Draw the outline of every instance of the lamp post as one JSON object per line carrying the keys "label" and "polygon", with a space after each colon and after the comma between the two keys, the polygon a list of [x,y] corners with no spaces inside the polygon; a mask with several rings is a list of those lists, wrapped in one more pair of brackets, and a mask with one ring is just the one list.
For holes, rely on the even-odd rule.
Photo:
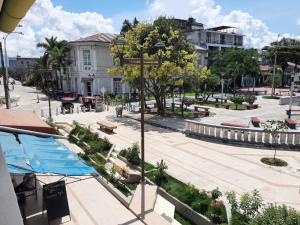
{"label": "lamp post", "polygon": [[276,71],[277,57],[277,50],[279,49],[277,49],[279,37],[280,37],[280,34],[278,34],[277,40],[275,48],[274,64],[273,69],[272,84],[272,95],[275,95],[275,75]]}
{"label": "lamp post", "polygon": [[[4,54],[5,56],[3,58],[2,46],[1,44],[0,48],[1,46],[1,53],[0,51],[1,57],[1,63],[3,70],[5,67],[5,70],[3,72],[4,75],[3,76],[4,90],[5,94],[6,108],[9,109],[11,108],[10,96],[9,87],[9,83],[8,66],[8,62],[6,46],[6,40],[9,35],[14,33],[23,35],[23,33],[21,32],[13,32],[9,33],[3,38],[4,42]],[[5,58],[5,66],[4,64],[4,60],[2,59]]]}
{"label": "lamp post", "polygon": [[[145,174],[144,165],[145,159],[144,138],[144,117],[145,106],[144,85],[144,66],[156,66],[161,64],[160,60],[154,59],[144,59],[144,47],[142,46],[140,47],[139,52],[139,58],[124,58],[124,48],[126,44],[127,46],[127,41],[123,39],[116,39],[114,43],[117,45],[122,46],[121,52],[119,52],[120,56],[120,64],[121,66],[126,65],[138,65],[140,68],[140,87],[141,109],[141,183],[145,183]],[[159,42],[154,45],[157,48],[161,48],[165,47],[165,46],[164,42]]]}
{"label": "lamp post", "polygon": [[221,74],[221,104],[223,104],[223,100],[224,96],[223,98],[224,86],[224,74]]}
{"label": "lamp post", "polygon": [[289,108],[288,113],[288,118],[291,119],[292,107],[293,98],[294,82],[294,76],[295,78],[297,64],[296,63],[294,69],[293,74],[293,76],[292,74],[291,79],[290,94]]}

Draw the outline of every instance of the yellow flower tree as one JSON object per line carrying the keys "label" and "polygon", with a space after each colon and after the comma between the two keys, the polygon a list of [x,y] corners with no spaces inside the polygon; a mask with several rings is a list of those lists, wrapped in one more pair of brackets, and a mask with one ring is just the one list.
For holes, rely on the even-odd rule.
{"label": "yellow flower tree", "polygon": [[[195,64],[197,55],[194,50],[194,48],[188,41],[182,30],[178,28],[175,20],[163,17],[160,17],[152,23],[145,22],[141,22],[135,27],[124,34],[124,38],[127,43],[122,50],[122,53],[125,58],[140,57],[140,49],[143,48],[144,56],[145,59],[158,59],[161,63],[157,66],[149,66],[145,68],[145,82],[146,90],[154,96],[159,113],[164,113],[164,108],[163,101],[164,97],[174,85],[174,83],[185,79],[189,75],[195,73]],[[120,65],[120,47],[113,43],[111,46],[112,55],[116,65],[108,70],[109,74],[114,75],[123,75],[125,81],[130,82],[138,81],[140,76],[140,67],[138,66],[126,65],[122,67]],[[165,47],[162,49],[155,48],[155,44],[161,41],[165,42]]]}

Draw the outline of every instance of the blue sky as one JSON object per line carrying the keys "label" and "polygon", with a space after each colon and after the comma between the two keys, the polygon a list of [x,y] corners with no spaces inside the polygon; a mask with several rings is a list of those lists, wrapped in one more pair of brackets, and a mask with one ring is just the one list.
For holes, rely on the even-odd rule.
{"label": "blue sky", "polygon": [[187,0],[36,0],[34,4],[22,21],[23,27],[17,29],[25,34],[22,38],[18,35],[11,35],[8,41],[9,46],[8,53],[11,56],[21,55],[22,56],[37,56],[41,54],[40,50],[36,48],[36,44],[42,41],[47,37],[55,36],[68,41],[73,41],[83,37],[103,32],[110,33],[119,33],[122,23],[126,18],[132,20],[135,16],[140,20],[145,20],[152,21],[160,15],[167,16],[172,16],[183,19],[186,19],[191,16],[208,27],[223,25],[228,25],[236,27],[238,32],[246,36],[244,40],[245,47],[249,47],[260,48],[276,40],[278,33],[285,37],[300,38],[300,0]]}
{"label": "blue sky", "polygon": [[[296,35],[300,35],[300,27],[297,23],[297,19],[300,18],[299,8],[300,9],[300,0],[285,0],[287,1],[279,0],[215,0],[215,3],[221,6],[222,8],[221,14],[225,15],[230,13],[233,10],[241,10],[250,14],[254,17],[264,22],[270,29],[272,31],[276,33],[290,33]],[[65,10],[73,12],[95,11],[106,17],[116,18],[117,21],[113,21],[118,29],[122,21],[119,15],[127,15],[133,17],[135,12],[144,11],[151,2],[152,1],[140,0],[87,0],[81,1],[59,0],[53,0],[54,5],[62,5]],[[138,17],[141,14],[137,14]]]}

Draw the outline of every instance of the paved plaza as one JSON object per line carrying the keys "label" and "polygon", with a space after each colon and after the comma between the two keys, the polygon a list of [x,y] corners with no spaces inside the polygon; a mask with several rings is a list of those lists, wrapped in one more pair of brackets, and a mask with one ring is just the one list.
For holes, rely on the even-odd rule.
{"label": "paved plaza", "polygon": [[[210,190],[214,188],[218,187],[223,191],[230,190],[234,190],[241,194],[244,192],[253,190],[255,188],[259,190],[266,202],[270,202],[290,205],[300,210],[300,197],[299,193],[300,185],[300,153],[295,151],[278,151],[278,156],[288,162],[290,166],[283,168],[275,168],[260,163],[260,158],[266,156],[272,156],[273,151],[264,149],[248,148],[217,144],[187,137],[182,133],[149,125],[145,125],[146,155],[146,160],[153,163],[163,159],[168,163],[168,172],[175,177],[185,182],[189,182],[195,185],[200,189]],[[91,112],[54,116],[55,121],[72,123],[74,120],[86,125],[90,125],[92,129],[100,134],[100,137],[106,137],[120,149],[129,146],[135,142],[139,142],[140,138],[140,126],[138,121],[126,117],[120,118],[116,118],[114,108],[111,107],[109,111],[99,113]],[[217,114],[215,116],[199,119],[201,121],[214,124],[218,124],[221,122],[237,122],[247,124],[251,116],[255,115],[259,117],[263,120],[270,119],[281,119],[285,118],[285,110],[289,106],[279,106],[277,100],[269,100],[258,98],[257,103],[263,107],[255,110],[237,112],[239,111],[212,108],[211,111]],[[32,88],[16,85],[14,94],[21,96],[18,108],[31,110],[35,109],[37,113],[42,109],[47,110],[47,98],[40,100],[40,103],[36,103],[36,90]],[[177,129],[184,129],[184,122],[182,119],[168,118],[163,118],[156,116],[151,116],[151,119],[147,114],[147,119],[166,126],[167,125]],[[96,121],[105,120],[110,121],[118,125],[114,134],[109,134],[99,131]],[[53,109],[61,104],[57,101],[52,101]],[[140,114],[131,114],[130,116],[138,118]]]}

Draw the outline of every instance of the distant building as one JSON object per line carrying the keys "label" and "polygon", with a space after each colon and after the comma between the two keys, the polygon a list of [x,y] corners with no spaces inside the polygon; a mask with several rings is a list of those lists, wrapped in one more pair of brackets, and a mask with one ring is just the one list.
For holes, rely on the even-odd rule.
{"label": "distant building", "polygon": [[106,93],[112,93],[119,94],[128,93],[128,89],[127,85],[122,83],[122,76],[111,76],[107,74],[107,69],[111,68],[114,64],[109,46],[110,42],[117,36],[114,34],[100,33],[87,37],[78,39],[78,40],[69,42],[70,49],[68,59],[70,64],[62,71],[61,82],[63,90],[77,93],[79,95],[89,96],[101,94],[101,89],[105,87]]}
{"label": "distant building", "polygon": [[17,80],[22,81],[22,82],[27,81],[30,79],[34,66],[39,58],[29,57],[25,57],[18,56],[14,57],[10,57],[9,60],[9,66],[8,68],[10,77],[12,77]]}
{"label": "distant building", "polygon": [[191,43],[195,45],[195,49],[200,53],[201,53],[200,57],[198,61],[199,66],[209,66],[212,62],[208,61],[210,54],[215,50],[221,50],[225,48],[229,48],[234,47],[239,48],[243,48],[243,35],[237,33],[235,27],[227,26],[221,26],[210,28],[204,28],[204,24],[198,22],[193,18],[189,18],[188,20],[174,19],[177,24],[186,34],[187,38]]}

